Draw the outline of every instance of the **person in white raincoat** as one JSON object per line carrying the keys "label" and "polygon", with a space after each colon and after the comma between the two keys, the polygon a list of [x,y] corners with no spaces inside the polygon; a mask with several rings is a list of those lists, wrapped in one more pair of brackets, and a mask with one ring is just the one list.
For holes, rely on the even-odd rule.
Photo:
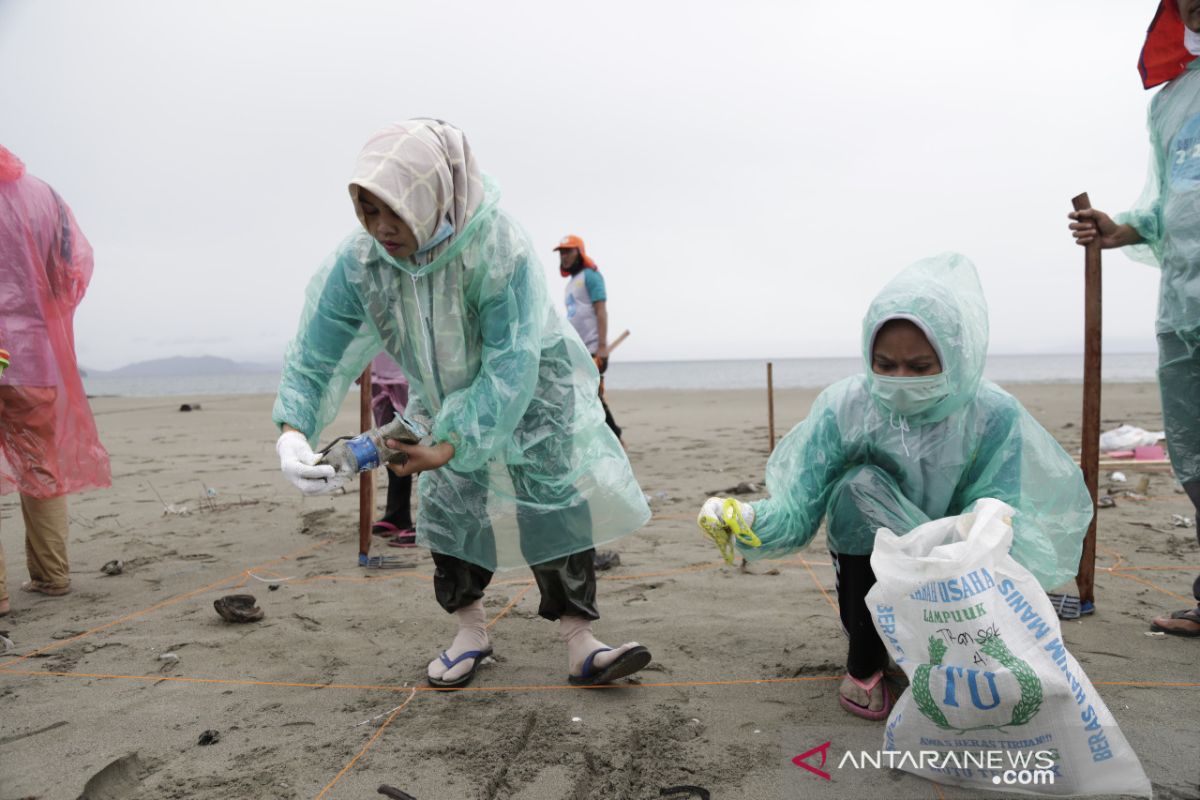
{"label": "person in white raincoat", "polygon": [[595,601],[594,546],[637,531],[649,518],[649,510],[623,450],[606,426],[597,394],[598,372],[578,337],[555,312],[548,297],[544,273],[526,233],[500,208],[497,184],[481,174],[465,137],[459,129],[438,120],[418,119],[390,126],[372,136],[359,155],[349,189],[362,229],[345,239],[310,285],[299,331],[288,350],[273,418],[284,429],[277,446],[283,472],[305,493],[327,492],[341,480],[329,466],[316,466],[310,444],[333,418],[355,376],[382,349],[400,364],[411,385],[407,417],[425,421],[433,432],[431,445],[395,445],[407,453],[407,464],[388,467],[398,474],[420,473],[417,543],[431,549],[436,567],[433,589],[440,605],[458,616],[459,630],[452,644],[428,665],[428,682],[439,687],[466,686],[491,649],[481,597],[495,570],[530,565],[541,593],[540,616],[557,621],[568,649],[568,678],[575,684],[607,683],[643,668],[651,660],[648,650],[634,642],[610,649],[592,637],[591,622],[599,617]]}
{"label": "person in white raincoat", "polygon": [[851,713],[872,720],[886,719],[892,701],[882,674],[889,658],[863,599],[876,580],[869,561],[879,527],[902,535],[928,521],[967,512],[981,498],[999,498],[1015,509],[1012,556],[1050,590],[1076,574],[1084,537],[1093,514],[1092,503],[1078,466],[1011,395],[983,378],[988,338],[987,308],[973,263],[957,253],[947,253],[911,264],[878,293],[862,322],[864,373],[837,382],[819,394],[807,418],[786,435],[768,460],[766,478],[770,497],[751,503],[713,497],[705,503],[698,522],[711,535],[741,533],[759,546],[737,545],[746,558],[777,557],[808,545],[825,519],[828,545],[833,560],[842,622],[849,638],[847,673],[840,690],[840,703]]}

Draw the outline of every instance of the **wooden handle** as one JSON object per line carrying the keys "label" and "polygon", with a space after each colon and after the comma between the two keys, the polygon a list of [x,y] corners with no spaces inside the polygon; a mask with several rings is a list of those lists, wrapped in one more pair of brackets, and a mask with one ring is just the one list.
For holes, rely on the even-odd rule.
{"label": "wooden handle", "polygon": [[774,417],[773,386],[773,362],[767,362],[767,384],[768,406],[768,425],[769,445],[768,452],[772,453],[776,444]]}
{"label": "wooden handle", "polygon": [[[359,553],[364,556],[370,553],[371,535],[374,500],[374,471],[366,470],[360,475],[359,532]],[[362,432],[370,431],[373,422],[372,407],[372,377],[370,364],[363,371],[360,381],[360,428]]]}
{"label": "wooden handle", "polygon": [[[1076,581],[1079,589],[1081,601],[1094,601],[1094,579],[1098,502],[1099,444],[1101,412],[1102,291],[1101,268],[1101,250],[1098,237],[1085,247],[1085,300],[1083,401],[1081,433],[1082,439],[1080,463],[1086,486],[1093,499],[1094,514],[1085,539]],[[1092,209],[1087,192],[1072,198],[1072,205],[1076,211]]]}
{"label": "wooden handle", "polygon": [[630,331],[627,329],[622,333],[609,345],[608,349],[610,354],[614,350],[630,335]]}

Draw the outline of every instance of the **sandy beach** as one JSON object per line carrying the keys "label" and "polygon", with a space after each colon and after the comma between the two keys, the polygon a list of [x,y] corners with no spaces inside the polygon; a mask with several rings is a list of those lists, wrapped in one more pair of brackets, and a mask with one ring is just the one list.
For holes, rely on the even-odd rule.
{"label": "sandy beach", "polygon": [[[423,690],[424,665],[451,640],[455,626],[431,596],[432,561],[424,550],[390,550],[406,568],[369,571],[356,566],[359,494],[305,499],[279,473],[268,396],[93,399],[93,409],[113,465],[113,488],[71,497],[72,595],[52,599],[24,594],[23,526],[15,494],[0,501],[0,536],[8,561],[13,613],[0,621],[16,652],[0,660],[0,799],[75,800],[86,790],[95,798],[368,798],[386,783],[420,800],[455,798],[522,800],[642,800],[681,783],[705,787],[713,798],[965,798],[971,794],[886,769],[839,773],[828,783],[790,764],[791,757],[829,740],[832,754],[881,748],[883,726],[849,717],[835,701],[845,655],[824,534],[793,558],[726,568],[693,522],[704,497],[746,481],[761,482],[768,446],[765,393],[757,392],[610,392],[641,486],[653,499],[654,518],[644,530],[615,544],[622,564],[601,575],[597,634],[611,644],[635,638],[654,652],[652,666],[621,688],[583,690],[567,688],[565,656],[554,625],[539,618],[529,571],[499,573],[486,600],[496,654],[468,691],[446,694]],[[1123,498],[1100,512],[1096,616],[1062,624],[1067,643],[1112,711],[1162,799],[1200,797],[1195,738],[1200,711],[1200,645],[1187,639],[1147,635],[1150,616],[1187,605],[1200,558],[1192,527],[1173,527],[1172,516],[1194,514],[1169,471],[1128,474],[1151,476],[1145,500]],[[1080,386],[1008,386],[1070,453],[1078,450]],[[1161,430],[1158,388],[1144,383],[1105,386],[1104,428],[1125,422]],[[232,626],[215,615],[212,600],[238,589],[254,593],[266,615],[259,623]],[[816,391],[789,390],[775,394],[778,435],[804,417]],[[324,438],[357,430],[357,396],[352,396]],[[112,558],[125,561],[124,574],[108,577],[99,568]],[[205,730],[220,733],[212,745],[198,744]],[[200,410],[181,414],[180,402],[200,403]]]}

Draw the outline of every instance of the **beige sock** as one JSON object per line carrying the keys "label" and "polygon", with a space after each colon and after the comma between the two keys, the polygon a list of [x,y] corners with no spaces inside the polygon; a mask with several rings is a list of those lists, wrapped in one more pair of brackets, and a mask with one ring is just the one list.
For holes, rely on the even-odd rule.
{"label": "beige sock", "polygon": [[[459,629],[452,643],[445,651],[447,657],[452,661],[464,652],[487,650],[490,646],[490,640],[486,626],[486,616],[481,599],[470,605],[455,612],[459,623]],[[427,669],[428,676],[435,679],[450,682],[455,680],[469,672],[476,660],[468,657],[449,670],[439,657],[430,662]]]}
{"label": "beige sock", "polygon": [[[592,621],[579,617],[560,617],[560,634],[567,646],[568,654],[568,674],[578,676],[582,674],[584,662],[591,653],[607,646],[595,638],[592,632]],[[592,663],[593,672],[609,665],[622,654],[632,648],[638,646],[638,642],[630,642],[596,655]]]}

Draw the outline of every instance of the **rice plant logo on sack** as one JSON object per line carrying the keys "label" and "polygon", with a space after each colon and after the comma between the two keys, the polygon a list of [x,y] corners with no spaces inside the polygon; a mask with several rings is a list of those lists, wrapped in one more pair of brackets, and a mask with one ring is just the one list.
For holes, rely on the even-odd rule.
{"label": "rice plant logo on sack", "polygon": [[[921,713],[941,728],[962,733],[978,730],[1001,730],[1027,724],[1036,716],[1043,703],[1042,682],[1028,663],[1014,655],[997,633],[991,632],[978,639],[979,651],[1004,668],[1002,672],[964,667],[943,665],[943,660],[949,649],[945,641],[935,636],[929,637],[929,661],[920,665],[914,672],[911,688],[915,702]],[[981,714],[996,721],[980,725]],[[972,721],[961,725],[955,722],[959,716]]]}

